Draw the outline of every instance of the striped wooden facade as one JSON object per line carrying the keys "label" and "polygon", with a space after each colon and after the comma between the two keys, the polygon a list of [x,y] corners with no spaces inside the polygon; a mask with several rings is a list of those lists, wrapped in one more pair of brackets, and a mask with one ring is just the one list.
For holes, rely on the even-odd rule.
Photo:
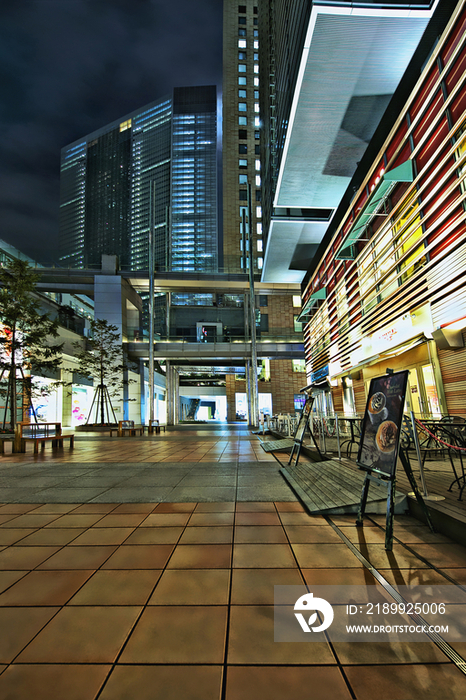
{"label": "striped wooden facade", "polygon": [[[451,414],[466,416],[466,347],[456,350],[439,350],[439,359],[448,409]],[[463,331],[463,338],[466,346],[466,331]]]}
{"label": "striped wooden facade", "polygon": [[[463,0],[457,6],[442,36],[430,55],[406,104],[400,106],[399,116],[352,201],[351,205],[341,219],[303,293],[303,305],[325,287],[326,298],[313,305],[305,331],[306,362],[313,374],[329,365],[329,377],[342,375],[370,360],[370,340],[399,326],[401,318],[413,323],[412,337],[466,317],[466,57],[466,4]],[[466,351],[441,350],[439,358],[448,412],[466,414]],[[412,181],[394,181],[379,208],[367,215],[367,206],[386,174],[405,163],[412,169]],[[364,380],[353,382],[357,411],[364,410]],[[344,245],[355,230],[353,259],[337,259]],[[424,315],[424,326],[416,329],[413,319],[421,308]],[[341,381],[335,391],[336,404],[340,405]]]}

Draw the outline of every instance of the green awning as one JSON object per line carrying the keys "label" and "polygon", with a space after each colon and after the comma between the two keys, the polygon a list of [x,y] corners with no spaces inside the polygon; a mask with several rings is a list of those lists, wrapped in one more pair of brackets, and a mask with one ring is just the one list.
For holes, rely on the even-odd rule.
{"label": "green awning", "polygon": [[326,287],[323,287],[318,290],[312,293],[306,302],[297,318],[297,322],[301,322],[308,318],[311,314],[312,308],[317,305],[318,305],[319,301],[325,300],[327,297],[327,291]]}
{"label": "green awning", "polygon": [[399,166],[385,173],[370,195],[363,208],[358,215],[348,235],[341,245],[335,256],[337,260],[350,260],[355,259],[356,255],[355,243],[361,238],[369,223],[379,211],[389,194],[398,182],[412,182],[414,178],[413,164],[413,160],[407,160]]}

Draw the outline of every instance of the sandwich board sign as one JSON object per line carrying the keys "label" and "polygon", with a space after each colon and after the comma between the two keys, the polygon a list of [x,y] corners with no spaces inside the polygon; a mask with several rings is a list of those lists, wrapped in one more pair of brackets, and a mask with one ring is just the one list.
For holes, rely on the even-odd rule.
{"label": "sandwich board sign", "polygon": [[362,427],[357,459],[358,466],[366,472],[356,525],[362,526],[369,488],[371,481],[380,484],[384,482],[387,486],[387,505],[385,549],[391,550],[393,545],[393,525],[397,460],[399,456],[416,497],[423,510],[430,528],[434,531],[427,509],[418,489],[409,461],[403,451],[399,449],[406,391],[409,371],[405,370],[395,373],[391,373],[371,380]]}

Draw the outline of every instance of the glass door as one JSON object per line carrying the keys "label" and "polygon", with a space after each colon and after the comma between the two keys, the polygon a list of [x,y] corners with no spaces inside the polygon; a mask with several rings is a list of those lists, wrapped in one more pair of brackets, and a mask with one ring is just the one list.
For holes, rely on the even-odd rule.
{"label": "glass door", "polygon": [[425,412],[425,404],[423,398],[420,384],[416,368],[409,368],[408,383],[406,399],[406,406],[407,410],[412,410],[417,417],[423,416]]}
{"label": "glass door", "polygon": [[426,365],[422,366],[422,374],[426,396],[428,411],[431,416],[435,418],[440,418],[441,416],[440,405],[436,387],[433,369],[431,363]]}

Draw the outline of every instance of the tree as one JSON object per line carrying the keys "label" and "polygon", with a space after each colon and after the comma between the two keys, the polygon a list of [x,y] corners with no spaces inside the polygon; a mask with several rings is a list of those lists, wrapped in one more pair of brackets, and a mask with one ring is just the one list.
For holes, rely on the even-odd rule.
{"label": "tree", "polygon": [[[94,409],[96,418],[95,423],[101,425],[112,422],[110,418],[110,412],[113,416],[113,422],[117,423],[111,399],[120,395],[124,388],[135,381],[127,378],[128,365],[124,362],[120,337],[117,326],[111,325],[106,320],[96,319],[91,322],[91,338],[87,339],[84,350],[80,343],[73,343],[73,347],[77,350],[75,357],[78,361],[77,371],[81,376],[93,380],[95,388],[93,400],[86,423],[88,424]],[[100,412],[100,423],[96,420]]]}
{"label": "tree", "polygon": [[[12,259],[8,266],[0,268],[0,358],[0,393],[5,399],[3,422],[4,430],[9,413],[11,431],[15,429],[18,409],[22,407],[24,400],[29,405],[37,422],[33,406],[33,397],[47,395],[63,382],[55,381],[51,388],[37,383],[36,376],[55,374],[60,367],[62,361],[61,352],[63,344],[50,344],[49,340],[58,336],[58,320],[52,320],[47,313],[41,313],[41,301],[34,293],[39,276],[25,260]],[[21,406],[17,405],[21,396]]]}

